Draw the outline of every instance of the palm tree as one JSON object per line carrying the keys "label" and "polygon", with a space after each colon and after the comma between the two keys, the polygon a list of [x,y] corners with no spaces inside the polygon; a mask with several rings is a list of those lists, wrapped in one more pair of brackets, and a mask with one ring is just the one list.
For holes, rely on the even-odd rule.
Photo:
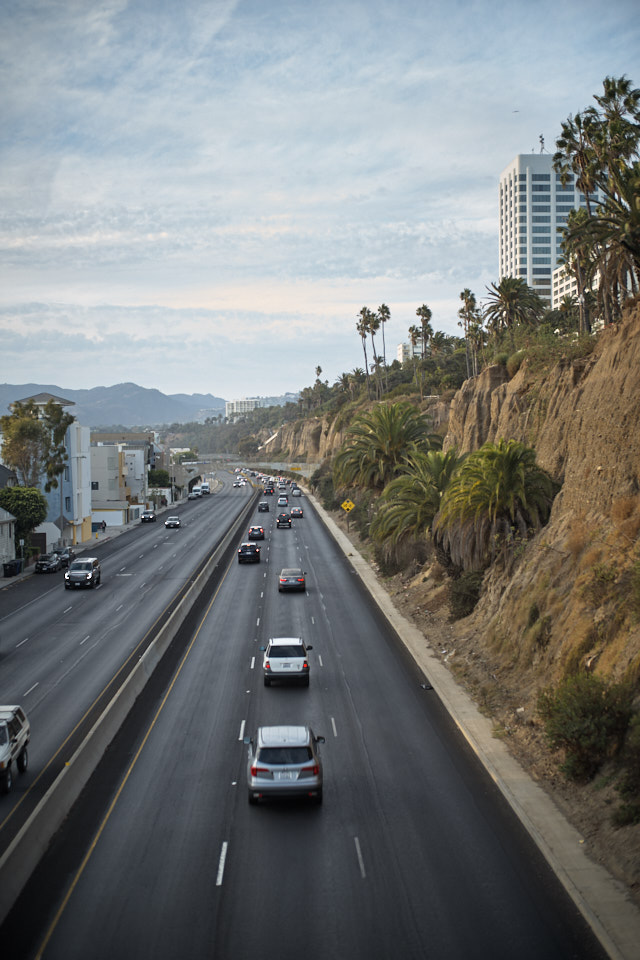
{"label": "palm tree", "polygon": [[549,475],[536,463],[535,451],[519,441],[502,439],[496,444],[489,442],[466,458],[445,490],[440,511],[433,524],[434,540],[451,558],[454,563],[466,571],[484,569],[501,553],[505,556],[519,538],[525,540],[547,522],[557,487]]}
{"label": "palm tree", "polygon": [[357,416],[349,429],[343,446],[336,456],[334,463],[334,487],[350,487],[381,491],[406,463],[410,455],[427,450],[441,441],[430,433],[429,422],[412,404],[405,401],[391,404],[383,403],[377,404],[370,413]]}
{"label": "palm tree", "polygon": [[383,346],[383,359],[385,374],[385,386],[387,392],[388,390],[388,373],[386,357],[385,330],[385,323],[390,320],[390,308],[384,303],[378,307],[377,316],[382,330]]}
{"label": "palm tree", "polygon": [[410,456],[401,474],[389,482],[382,493],[380,507],[371,525],[370,532],[372,537],[379,542],[389,541],[394,546],[406,539],[423,537],[429,532],[433,519],[439,510],[442,495],[461,459],[453,448],[445,453],[440,450],[431,450],[425,454],[420,453]]}
{"label": "palm tree", "polygon": [[464,335],[467,372],[467,377],[476,376],[478,372],[477,355],[477,349],[473,349],[472,338],[471,334],[482,322],[481,314],[478,308],[475,295],[469,288],[465,288],[460,294],[460,299],[464,305],[457,311],[460,318],[459,326],[462,326]]}
{"label": "palm tree", "polygon": [[[416,382],[416,386],[420,391],[420,398],[422,401],[422,387],[423,383],[422,366],[418,363],[418,359],[416,356],[416,348],[420,339],[420,327],[416,326],[414,322],[413,326],[409,327],[409,342],[411,345],[411,358],[413,362],[413,373]],[[420,376],[418,379],[418,370],[420,370]]]}
{"label": "palm tree", "polygon": [[421,340],[422,350],[421,348],[422,359],[425,358],[427,348],[433,335],[433,330],[431,326],[432,312],[426,304],[424,304],[416,310],[416,315],[420,317],[421,325]]}
{"label": "palm tree", "polygon": [[540,297],[530,288],[522,278],[503,277],[499,284],[492,283],[488,289],[488,300],[484,308],[484,316],[489,320],[494,333],[498,335],[505,330],[509,332],[512,349],[515,349],[513,330],[516,325],[532,324],[542,316],[544,309],[544,304]]}
{"label": "palm tree", "polygon": [[369,330],[368,327],[368,309],[364,306],[360,311],[359,315],[361,319],[356,324],[357,330],[362,340],[363,351],[364,355],[364,367],[367,384],[367,393],[370,397],[369,383],[368,360],[367,355],[366,342]]}

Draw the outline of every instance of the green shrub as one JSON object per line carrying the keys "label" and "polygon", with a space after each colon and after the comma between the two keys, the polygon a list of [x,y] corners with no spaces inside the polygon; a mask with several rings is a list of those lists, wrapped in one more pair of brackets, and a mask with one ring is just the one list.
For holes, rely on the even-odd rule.
{"label": "green shrub", "polygon": [[566,678],[554,689],[548,688],[539,694],[537,707],[545,726],[548,742],[553,749],[564,748],[566,758],[560,767],[568,778],[577,781],[586,781],[592,778],[603,762],[620,747],[631,718],[632,690],[627,684],[610,683],[603,678],[591,673],[579,673]]}
{"label": "green shrub", "polygon": [[465,573],[450,583],[449,602],[451,619],[455,621],[464,618],[472,613],[480,597],[483,576],[483,572],[472,571]]}
{"label": "green shrub", "polygon": [[505,352],[506,353],[499,353],[494,356],[494,364],[506,367],[509,359],[509,354]]}
{"label": "green shrub", "polygon": [[506,365],[508,375],[510,379],[513,378],[518,371],[526,355],[525,350],[520,350],[508,357]]}

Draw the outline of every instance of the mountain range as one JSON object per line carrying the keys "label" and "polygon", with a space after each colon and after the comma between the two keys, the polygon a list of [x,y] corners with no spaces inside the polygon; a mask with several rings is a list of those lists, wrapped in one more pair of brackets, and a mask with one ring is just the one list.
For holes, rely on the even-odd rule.
{"label": "mountain range", "polygon": [[145,388],[132,383],[122,383],[108,387],[100,386],[89,389],[75,390],[53,384],[41,384],[29,383],[20,385],[0,384],[0,416],[9,413],[9,405],[17,400],[23,400],[40,393],[49,393],[59,398],[70,401],[73,405],[66,409],[75,416],[78,423],[92,428],[107,427],[119,425],[129,427],[154,427],[167,424],[197,421],[202,422],[208,417],[216,417],[225,412],[225,400],[210,394],[179,394],[167,395],[156,389]]}

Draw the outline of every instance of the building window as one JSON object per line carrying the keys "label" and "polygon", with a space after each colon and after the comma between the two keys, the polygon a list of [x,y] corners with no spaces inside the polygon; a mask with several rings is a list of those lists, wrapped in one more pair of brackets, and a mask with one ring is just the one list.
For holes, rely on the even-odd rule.
{"label": "building window", "polygon": [[550,182],[551,177],[550,174],[532,174],[532,181],[541,181]]}
{"label": "building window", "polygon": [[70,512],[71,508],[71,497],[65,497],[65,510]]}
{"label": "building window", "polygon": [[91,481],[91,489],[92,491],[96,490],[95,491],[99,490],[99,481]]}
{"label": "building window", "polygon": [[532,271],[534,276],[547,276],[547,283],[551,282],[550,274],[550,270],[548,268],[540,267],[534,267]]}
{"label": "building window", "polygon": [[[551,220],[550,216],[532,216],[532,223],[543,223],[550,224]],[[535,231],[535,226],[534,229]]]}
{"label": "building window", "polygon": [[568,213],[574,209],[574,205],[568,206],[561,204],[556,204],[556,213]]}
{"label": "building window", "polygon": [[550,264],[551,262],[551,258],[549,257],[533,257],[532,263],[537,264]]}
{"label": "building window", "polygon": [[533,254],[550,254],[551,250],[550,246],[533,246],[532,251]]}
{"label": "building window", "polygon": [[532,210],[537,213],[543,213],[550,212],[550,206],[547,206],[534,204],[532,207]]}

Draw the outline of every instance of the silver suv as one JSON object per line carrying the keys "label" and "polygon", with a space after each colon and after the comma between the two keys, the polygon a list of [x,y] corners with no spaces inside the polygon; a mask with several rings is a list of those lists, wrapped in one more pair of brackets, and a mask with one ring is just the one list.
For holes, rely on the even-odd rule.
{"label": "silver suv", "polygon": [[272,680],[293,680],[307,686],[309,685],[309,666],[307,651],[313,649],[312,645],[306,646],[300,637],[280,637],[270,639],[266,648],[259,648],[264,651],[263,664],[264,686],[270,686]]}
{"label": "silver suv", "polygon": [[258,728],[255,738],[244,737],[244,742],[249,744],[247,775],[249,804],[256,804],[261,798],[302,796],[311,798],[318,804],[322,803],[323,787],[323,774],[318,745],[325,742],[325,737],[315,736],[309,726],[266,726]]}
{"label": "silver suv", "polygon": [[30,724],[21,707],[15,705],[11,706],[0,706],[0,793],[7,794],[11,789],[13,781],[13,767],[14,761],[19,772],[24,774],[28,765],[28,753],[27,748],[30,738]]}
{"label": "silver suv", "polygon": [[73,561],[69,566],[65,574],[65,589],[89,587],[94,588],[100,583],[101,577],[101,571],[99,560],[94,557],[83,557]]}

